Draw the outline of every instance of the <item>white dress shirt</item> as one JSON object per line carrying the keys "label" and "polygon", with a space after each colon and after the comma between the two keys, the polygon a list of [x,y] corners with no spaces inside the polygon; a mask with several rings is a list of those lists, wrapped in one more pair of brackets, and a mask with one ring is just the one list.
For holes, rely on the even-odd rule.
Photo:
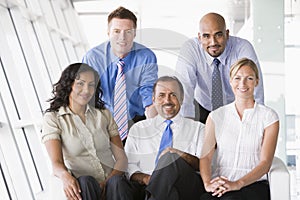
{"label": "white dress shirt", "polygon": [[[162,135],[166,127],[165,119],[158,115],[154,118],[147,119],[139,122],[133,125],[130,130],[128,136],[125,146],[125,150],[128,158],[128,173],[129,177],[136,172],[140,172],[151,175],[155,167],[155,161],[159,148]],[[201,151],[204,134],[204,125],[200,122],[196,121],[186,118],[184,118],[178,114],[172,120],[171,128],[173,133],[173,147],[187,153],[200,158]]]}

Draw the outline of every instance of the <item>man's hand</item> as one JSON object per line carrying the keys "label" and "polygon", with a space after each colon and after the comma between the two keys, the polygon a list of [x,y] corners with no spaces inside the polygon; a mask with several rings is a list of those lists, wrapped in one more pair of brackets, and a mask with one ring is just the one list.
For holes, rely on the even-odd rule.
{"label": "man's hand", "polygon": [[139,172],[134,173],[131,177],[130,180],[135,181],[137,181],[139,184],[144,185],[148,185],[151,177],[150,175]]}

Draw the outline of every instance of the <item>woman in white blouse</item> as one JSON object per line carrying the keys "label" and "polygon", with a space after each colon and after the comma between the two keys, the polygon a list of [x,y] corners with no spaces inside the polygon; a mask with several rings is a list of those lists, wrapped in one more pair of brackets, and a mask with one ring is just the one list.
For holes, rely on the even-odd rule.
{"label": "woman in white blouse", "polygon": [[120,139],[117,126],[110,112],[104,107],[104,103],[101,99],[102,93],[98,73],[87,64],[75,63],[68,66],[62,73],[59,81],[55,84],[52,92],[54,96],[50,100],[50,108],[47,109],[44,117],[42,133],[42,141],[45,145],[51,161],[53,170],[53,174],[61,180],[63,184],[63,189],[66,197],[73,200],[90,199],[121,199],[122,193],[122,188],[126,189],[126,178],[122,175],[127,167],[127,158],[124,152],[122,143]]}
{"label": "woman in white blouse", "polygon": [[235,96],[235,101],[216,110],[211,112],[206,122],[204,145],[202,151],[202,156],[200,160],[200,171],[205,187],[207,193],[201,196],[201,200],[214,199],[229,200],[245,200],[249,199],[262,200],[270,199],[269,188],[266,175],[270,168],[274,156],[279,129],[279,119],[277,113],[272,109],[263,105],[256,103],[254,99],[254,90],[259,81],[258,70],[256,65],[251,59],[243,58],[232,65],[230,72],[230,83]]}

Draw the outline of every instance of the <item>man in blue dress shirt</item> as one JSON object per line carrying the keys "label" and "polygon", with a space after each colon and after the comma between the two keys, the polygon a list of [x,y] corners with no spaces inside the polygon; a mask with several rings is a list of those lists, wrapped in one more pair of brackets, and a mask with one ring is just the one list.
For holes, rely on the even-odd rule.
{"label": "man in blue dress shirt", "polygon": [[[210,111],[212,111],[212,74],[214,67],[213,61],[216,57],[220,62],[218,65],[220,73],[223,93],[222,95],[223,105],[225,105],[234,101],[234,96],[229,81],[229,71],[232,64],[239,59],[245,57],[254,61],[258,67],[259,71],[260,82],[255,91],[255,100],[257,103],[264,104],[264,100],[263,77],[257,57],[253,47],[249,41],[238,37],[230,36],[224,18],[220,15],[216,13],[208,13],[201,18],[199,25],[199,30],[198,37],[192,38],[185,42],[181,49],[176,68],[178,76],[184,87],[185,94],[181,112],[183,116],[196,119],[204,123]],[[196,102],[196,106],[199,106],[199,113],[195,113],[194,98]]]}
{"label": "man in blue dress shirt", "polygon": [[103,99],[107,108],[114,114],[114,94],[116,79],[118,71],[117,63],[118,63],[120,59],[124,62],[123,72],[125,75],[127,104],[127,116],[129,127],[134,123],[147,117],[151,117],[157,114],[155,109],[152,105],[152,91],[153,85],[157,78],[158,69],[156,56],[150,49],[140,44],[133,41],[136,35],[137,19],[135,15],[129,10],[123,7],[119,7],[108,15],[108,32],[109,40],[93,48],[87,52],[83,59],[83,62],[88,64],[94,68],[99,74],[101,78],[101,85],[103,92]]}

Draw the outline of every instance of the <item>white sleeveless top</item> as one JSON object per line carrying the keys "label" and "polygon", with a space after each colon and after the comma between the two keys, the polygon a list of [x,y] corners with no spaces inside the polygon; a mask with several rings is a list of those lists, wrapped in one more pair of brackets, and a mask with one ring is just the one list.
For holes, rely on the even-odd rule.
{"label": "white sleeveless top", "polygon": [[[235,103],[233,102],[214,111],[212,111],[210,115],[215,125],[215,132],[217,147],[214,159],[212,175],[215,177],[220,175],[228,177],[229,180],[234,181],[242,177],[258,165],[260,158],[264,129],[279,120],[277,113],[271,108],[255,103],[253,108],[245,110],[241,121],[235,107]],[[260,180],[265,180],[267,176],[263,176]]]}

